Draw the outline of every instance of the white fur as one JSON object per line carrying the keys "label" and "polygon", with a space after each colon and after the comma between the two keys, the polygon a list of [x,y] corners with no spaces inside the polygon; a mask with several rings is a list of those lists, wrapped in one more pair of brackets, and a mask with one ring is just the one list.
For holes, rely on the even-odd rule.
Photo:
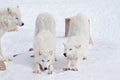
{"label": "white fur", "polygon": [[[48,72],[48,73],[52,73],[53,71],[53,66],[55,58],[55,47],[56,43],[55,36],[55,21],[53,17],[48,13],[43,13],[41,14],[37,17],[36,24],[35,37],[34,42],[34,46],[35,62],[36,66],[35,64],[35,71],[33,72],[37,73],[41,73],[42,70],[44,71],[44,68],[47,68]],[[40,65],[41,67],[42,69],[40,69]]]}
{"label": "white fur", "polygon": [[[18,31],[17,26],[23,26],[23,22],[21,20],[21,14],[19,8],[20,7],[13,7],[11,8],[12,7],[8,8],[0,9],[0,41],[5,32],[17,31],[17,29]],[[9,59],[4,58],[2,54],[1,45],[0,46],[0,60],[5,61],[11,60]]]}
{"label": "white fur", "polygon": [[54,37],[56,34],[56,29],[55,24],[56,26],[55,21],[52,15],[48,13],[43,13],[41,14],[37,17],[36,24],[35,35],[39,33],[37,32],[40,32],[42,30],[49,30],[52,34],[53,32]]}
{"label": "white fur", "polygon": [[84,15],[81,13],[80,13],[75,16],[71,18],[70,23],[70,28],[68,34],[69,37],[75,35],[81,35],[79,34],[86,36],[86,38],[89,38],[90,33],[89,35],[90,31],[90,29],[89,24],[90,26],[89,21],[89,19]]}
{"label": "white fur", "polygon": [[88,18],[82,14],[81,13],[77,14],[78,15],[72,17],[70,23],[70,29],[68,34],[69,34],[68,40],[66,44],[65,45],[65,49],[64,54],[65,52],[68,62],[68,64],[66,68],[63,69],[68,70],[75,70],[75,71],[79,69],[78,64],[79,66],[80,61],[82,60],[86,53],[88,49],[89,40],[90,36],[90,31]]}

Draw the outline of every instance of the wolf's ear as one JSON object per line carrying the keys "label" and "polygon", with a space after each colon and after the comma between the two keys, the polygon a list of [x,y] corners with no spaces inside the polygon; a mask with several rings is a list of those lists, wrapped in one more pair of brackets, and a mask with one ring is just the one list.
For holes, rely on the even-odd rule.
{"label": "wolf's ear", "polygon": [[18,4],[16,7],[19,8]]}
{"label": "wolf's ear", "polygon": [[53,51],[49,51],[49,54],[52,55],[53,55]]}
{"label": "wolf's ear", "polygon": [[81,45],[77,45],[77,46],[74,47],[78,49],[81,48]]}
{"label": "wolf's ear", "polygon": [[42,52],[39,51],[39,55],[42,55]]}
{"label": "wolf's ear", "polygon": [[7,8],[8,14],[10,12],[10,8]]}
{"label": "wolf's ear", "polygon": [[10,15],[12,12],[10,8],[8,6],[7,10]]}

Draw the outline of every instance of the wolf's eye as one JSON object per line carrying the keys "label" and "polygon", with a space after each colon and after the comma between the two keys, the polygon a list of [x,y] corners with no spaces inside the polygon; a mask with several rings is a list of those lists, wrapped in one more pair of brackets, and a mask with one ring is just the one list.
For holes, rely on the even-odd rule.
{"label": "wolf's eye", "polygon": [[44,60],[40,60],[43,62],[44,62]]}
{"label": "wolf's eye", "polygon": [[47,60],[48,63],[50,60]]}
{"label": "wolf's eye", "polygon": [[63,49],[66,51],[68,49]]}
{"label": "wolf's eye", "polygon": [[15,18],[18,19],[18,17]]}
{"label": "wolf's eye", "polygon": [[39,52],[39,55],[43,54],[41,53],[43,52]]}
{"label": "wolf's eye", "polygon": [[68,49],[71,50],[72,50],[72,48]]}

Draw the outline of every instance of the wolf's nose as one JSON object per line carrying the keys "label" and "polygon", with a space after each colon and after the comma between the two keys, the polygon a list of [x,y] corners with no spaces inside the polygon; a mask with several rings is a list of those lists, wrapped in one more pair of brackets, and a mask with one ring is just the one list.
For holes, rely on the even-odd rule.
{"label": "wolf's nose", "polygon": [[66,53],[62,54],[66,57],[67,57]]}
{"label": "wolf's nose", "polygon": [[45,67],[44,70],[47,70],[47,67]]}
{"label": "wolf's nose", "polygon": [[20,25],[23,26],[25,24],[23,23]]}

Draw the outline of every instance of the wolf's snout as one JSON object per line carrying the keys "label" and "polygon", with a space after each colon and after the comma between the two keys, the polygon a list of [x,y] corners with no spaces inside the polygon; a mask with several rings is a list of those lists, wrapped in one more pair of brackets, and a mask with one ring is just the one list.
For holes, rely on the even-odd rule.
{"label": "wolf's snout", "polygon": [[20,25],[23,26],[25,24],[23,23]]}
{"label": "wolf's snout", "polygon": [[44,70],[47,70],[49,68],[45,67]]}
{"label": "wolf's snout", "polygon": [[66,53],[62,54],[66,57],[67,57]]}

